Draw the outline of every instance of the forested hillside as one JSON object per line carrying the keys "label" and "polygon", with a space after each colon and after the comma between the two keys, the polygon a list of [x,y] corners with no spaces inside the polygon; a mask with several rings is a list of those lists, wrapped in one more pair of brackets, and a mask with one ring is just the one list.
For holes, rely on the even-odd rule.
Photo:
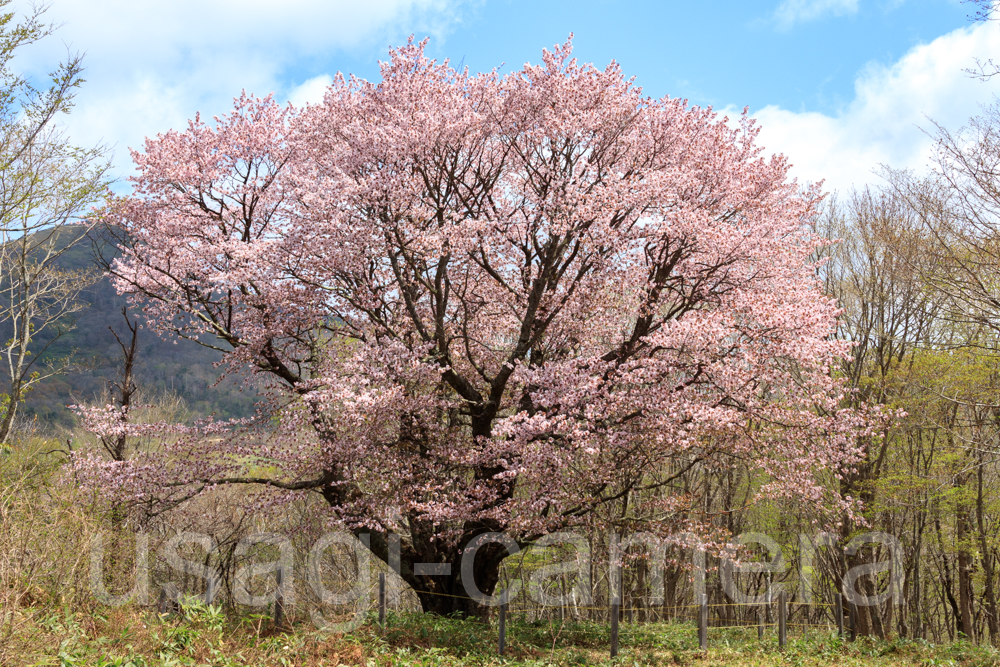
{"label": "forested hillside", "polygon": [[[127,300],[118,295],[106,276],[82,292],[80,299],[88,305],[67,322],[60,333],[55,329],[47,330],[38,335],[31,349],[36,352],[44,350],[36,364],[41,364],[70,355],[75,363],[70,372],[47,380],[29,393],[23,408],[23,416],[44,426],[73,424],[74,418],[67,405],[96,401],[117,372],[121,351],[109,327],[127,334],[121,311]],[[190,341],[182,340],[165,340],[143,327],[139,332],[138,379],[147,396],[177,393],[195,415],[206,416],[213,413],[220,418],[244,416],[253,411],[253,389],[242,389],[242,381],[227,377],[215,386],[222,370],[212,365],[220,359],[220,354]],[[59,258],[59,266],[65,270],[96,269],[94,237],[72,247]],[[0,336],[9,337],[9,322],[0,326]],[[84,227],[68,228],[77,235],[85,231]],[[130,313],[138,318],[143,322],[141,313]]]}

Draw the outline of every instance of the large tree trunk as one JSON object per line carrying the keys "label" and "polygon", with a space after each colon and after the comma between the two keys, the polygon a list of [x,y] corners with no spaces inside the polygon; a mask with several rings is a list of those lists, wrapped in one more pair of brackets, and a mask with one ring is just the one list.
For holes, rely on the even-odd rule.
{"label": "large tree trunk", "polygon": [[479,546],[471,567],[473,581],[465,582],[462,578],[462,562],[466,547],[477,537],[488,532],[498,532],[480,523],[466,525],[459,543],[452,547],[430,539],[433,534],[429,526],[421,526],[413,520],[410,525],[418,528],[408,536],[400,536],[397,562],[388,534],[372,533],[364,529],[355,530],[357,535],[368,535],[371,553],[392,568],[398,568],[399,575],[416,593],[424,612],[445,616],[488,620],[491,607],[474,598],[477,590],[484,596],[491,596],[496,592],[502,564],[508,553],[504,545],[492,541]]}
{"label": "large tree trunk", "polygon": [[[424,612],[445,616],[457,615],[463,618],[470,618],[488,620],[489,607],[469,597],[461,578],[459,561],[451,564],[451,574],[444,576],[415,576],[414,588]],[[491,595],[495,591],[496,583],[499,579],[499,563],[489,564],[478,562],[476,574],[477,584],[483,593]],[[485,560],[477,558],[477,562]],[[484,582],[492,581],[492,585]]]}
{"label": "large tree trunk", "polygon": [[[416,594],[424,612],[447,616],[488,620],[491,607],[481,602],[482,597],[493,596],[500,578],[500,567],[509,553],[506,546],[498,542],[486,541],[477,545],[475,556],[471,560],[472,581],[462,581],[463,558],[472,542],[487,533],[503,533],[504,526],[496,521],[466,521],[461,528],[461,535],[457,542],[441,539],[441,528],[425,518],[414,514],[406,517],[407,535],[397,535],[360,528],[353,530],[357,537],[365,536],[371,553],[397,572]],[[336,484],[343,477],[339,470],[330,470],[328,474],[328,484],[321,492],[330,507],[347,507],[361,493],[354,485]],[[401,439],[416,443],[423,437],[419,423],[405,416],[401,421]],[[473,418],[473,433],[479,437],[489,437],[492,416]],[[513,482],[501,482],[497,502],[503,502],[513,496]],[[480,479],[490,479],[502,472],[503,468],[483,468],[475,472]]]}

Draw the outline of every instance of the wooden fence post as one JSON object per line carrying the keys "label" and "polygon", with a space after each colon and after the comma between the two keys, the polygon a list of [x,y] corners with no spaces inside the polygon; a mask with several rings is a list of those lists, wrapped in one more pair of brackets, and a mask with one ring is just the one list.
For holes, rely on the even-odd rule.
{"label": "wooden fence post", "polygon": [[787,606],[786,593],[783,589],[779,594],[778,608],[779,622],[779,647],[785,647],[787,636]]}
{"label": "wooden fence post", "polygon": [[699,646],[702,651],[707,651],[707,633],[708,617],[707,594],[702,594],[699,606],[698,622],[699,626],[698,630],[699,634]]}
{"label": "wooden fence post", "polygon": [[762,641],[764,636],[764,612],[762,608],[758,607],[757,612],[757,627],[758,641]]}
{"label": "wooden fence post", "polygon": [[501,657],[504,655],[506,646],[506,622],[507,602],[505,601],[500,605],[499,614],[499,624],[498,653]]}
{"label": "wooden fence post", "polygon": [[849,609],[849,619],[850,623],[849,628],[849,641],[855,641],[857,633],[857,613],[858,615],[857,607],[853,600],[849,599],[848,603]]}

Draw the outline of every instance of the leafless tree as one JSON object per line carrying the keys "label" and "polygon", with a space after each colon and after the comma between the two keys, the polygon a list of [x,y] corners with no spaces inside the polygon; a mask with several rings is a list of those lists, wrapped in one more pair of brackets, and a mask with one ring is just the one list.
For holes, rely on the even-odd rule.
{"label": "leafless tree", "polygon": [[[996,20],[998,8],[993,0],[962,0],[972,5],[974,9],[969,15],[969,19],[974,22],[986,22]],[[965,69],[966,73],[973,77],[983,80],[988,80],[1000,72],[1000,65],[995,64],[992,58],[984,60],[975,57],[975,67]]]}
{"label": "leafless tree", "polygon": [[[90,223],[85,220],[90,208],[102,198],[107,186],[108,163],[104,146],[86,149],[72,145],[56,122],[57,116],[70,110],[76,88],[82,83],[82,63],[80,55],[71,55],[52,72],[51,86],[41,89],[11,69],[18,50],[51,35],[54,27],[41,22],[44,7],[39,7],[15,25],[13,13],[0,13],[0,323],[11,336],[0,345],[4,383],[0,443],[6,443],[20,403],[32,386],[66,369],[68,358],[44,365],[37,362],[47,349],[32,349],[37,336],[48,328],[50,343],[72,326],[69,317],[83,307],[77,295],[97,277],[91,270],[65,270],[59,267],[59,259],[86,236]],[[0,10],[9,7],[9,0],[2,0]]]}
{"label": "leafless tree", "polygon": [[954,131],[936,124],[932,175],[919,179],[907,172],[886,170],[885,174],[894,192],[905,200],[927,235],[928,242],[922,247],[920,263],[926,284],[942,296],[942,317],[953,325],[991,330],[993,335],[979,338],[980,344],[994,349],[1000,329],[1000,179],[1000,101],[985,109],[983,114],[971,119],[967,127]]}
{"label": "leafless tree", "polygon": [[[108,326],[122,351],[122,355],[117,378],[109,383],[108,389],[123,417],[132,409],[134,398],[138,390],[135,373],[137,364],[138,322],[129,319],[127,308],[123,307],[121,311],[124,321],[129,333],[124,340],[113,327]],[[128,450],[128,436],[124,431],[114,436],[102,436],[101,441],[102,446],[114,461],[123,461],[127,458]]]}

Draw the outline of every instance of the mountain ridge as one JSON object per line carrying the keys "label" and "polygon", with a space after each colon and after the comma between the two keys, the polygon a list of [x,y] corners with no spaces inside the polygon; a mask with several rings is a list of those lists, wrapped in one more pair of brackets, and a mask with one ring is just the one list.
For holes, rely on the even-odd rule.
{"label": "mountain ridge", "polygon": [[[59,426],[70,427],[75,423],[74,414],[65,406],[95,402],[116,376],[122,353],[109,325],[121,334],[127,331],[121,311],[127,304],[126,298],[118,294],[107,275],[82,290],[78,298],[86,307],[68,318],[76,323],[56,338],[56,331],[43,331],[34,337],[29,349],[46,349],[36,363],[42,364],[69,355],[77,367],[69,372],[45,380],[28,393],[21,407],[22,416],[45,427]],[[147,396],[175,393],[181,397],[194,417],[205,417],[212,414],[219,418],[243,417],[252,414],[256,391],[253,387],[245,387],[241,378],[223,375],[217,364],[222,360],[223,353],[184,339],[165,340],[149,329],[142,311],[128,309],[129,317],[140,322],[137,362],[137,383]],[[67,241],[56,240],[64,247],[83,234],[89,235],[64,252],[54,263],[62,270],[96,269],[95,247],[109,247],[99,228],[70,226],[63,229]],[[9,321],[0,321],[0,335],[9,340],[12,330]]]}

